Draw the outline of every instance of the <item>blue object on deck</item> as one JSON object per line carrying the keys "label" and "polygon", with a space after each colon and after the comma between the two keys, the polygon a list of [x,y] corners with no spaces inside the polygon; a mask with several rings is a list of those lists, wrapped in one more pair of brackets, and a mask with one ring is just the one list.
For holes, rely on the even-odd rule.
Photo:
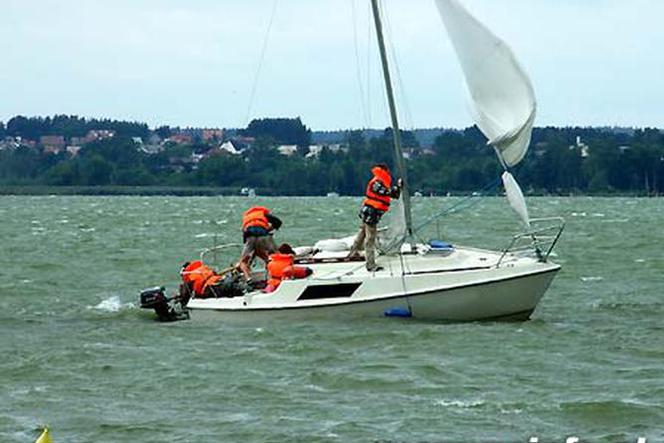
{"label": "blue object on deck", "polygon": [[454,246],[451,244],[447,242],[440,240],[434,240],[430,241],[429,245],[433,250],[440,251],[447,251],[454,250]]}
{"label": "blue object on deck", "polygon": [[384,311],[384,315],[387,317],[408,318],[412,318],[412,312],[407,308],[398,307],[396,308],[391,308]]}

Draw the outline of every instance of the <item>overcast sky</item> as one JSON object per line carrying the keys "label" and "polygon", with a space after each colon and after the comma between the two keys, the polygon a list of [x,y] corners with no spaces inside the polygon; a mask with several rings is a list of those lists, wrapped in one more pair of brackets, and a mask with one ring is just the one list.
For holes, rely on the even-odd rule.
{"label": "overcast sky", "polygon": [[[388,121],[376,50],[368,14],[368,0],[278,0],[253,102],[250,98],[275,0],[0,0],[0,121],[5,121],[17,114],[30,115],[75,114],[88,117],[107,117],[183,126],[236,127],[246,125],[248,117],[299,116],[313,129],[386,126]],[[583,125],[664,126],[664,0],[464,0],[469,10],[509,43],[532,78],[540,105],[537,125]],[[406,127],[464,127],[470,125],[462,76],[433,0],[384,0],[390,37],[398,63],[401,115]]]}

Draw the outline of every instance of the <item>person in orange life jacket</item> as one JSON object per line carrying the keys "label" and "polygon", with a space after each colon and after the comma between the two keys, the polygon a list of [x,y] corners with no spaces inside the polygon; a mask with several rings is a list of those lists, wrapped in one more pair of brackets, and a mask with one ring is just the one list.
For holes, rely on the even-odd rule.
{"label": "person in orange life jacket", "polygon": [[210,289],[215,285],[218,284],[222,277],[216,273],[213,269],[207,266],[202,261],[198,260],[193,262],[188,262],[184,264],[180,272],[184,284],[193,296],[199,298],[205,298],[214,296],[214,291]]}
{"label": "person in orange life jacket", "polygon": [[250,262],[256,257],[260,257],[267,265],[270,254],[276,253],[277,248],[272,235],[273,231],[278,229],[282,226],[282,221],[271,213],[269,209],[257,206],[249,209],[243,214],[242,227],[244,245],[238,267],[242,272],[249,283],[251,280]]}
{"label": "person in orange life jacket", "polygon": [[268,284],[264,292],[269,293],[274,292],[279,286],[283,280],[292,279],[301,279],[309,276],[314,272],[311,268],[300,266],[294,266],[295,253],[289,244],[283,244],[278,247],[278,252],[270,255],[267,267],[268,273]]}
{"label": "person in orange life jacket", "polygon": [[367,270],[375,272],[383,269],[376,265],[375,253],[377,232],[377,226],[382,216],[389,210],[391,199],[400,197],[402,183],[401,179],[397,180],[397,184],[393,186],[389,169],[387,164],[376,164],[372,169],[373,178],[368,182],[362,207],[359,214],[362,224],[350,252],[349,257],[357,257],[364,244],[366,260],[366,266]]}

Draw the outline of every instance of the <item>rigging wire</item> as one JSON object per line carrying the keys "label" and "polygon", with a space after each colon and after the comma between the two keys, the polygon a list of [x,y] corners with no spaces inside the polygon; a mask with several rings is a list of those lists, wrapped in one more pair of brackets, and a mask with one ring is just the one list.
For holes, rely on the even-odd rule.
{"label": "rigging wire", "polygon": [[[379,80],[376,87],[381,91],[377,94],[380,102],[375,105],[379,108],[378,115],[382,109],[384,119],[387,123],[387,127],[391,127],[391,114],[389,109],[387,93],[384,89],[382,66],[380,51],[370,49],[376,47],[376,41],[378,37],[376,34],[375,24],[372,22],[368,28],[369,32],[368,36],[369,40],[367,46],[367,57],[370,68],[373,59],[378,72],[376,75],[382,80]],[[369,17],[373,17],[371,2],[367,2],[368,8],[368,12],[367,13]],[[379,12],[382,24],[383,13],[382,2],[378,0],[379,4]],[[368,82],[373,76],[369,71],[368,73]],[[372,98],[371,94],[369,94],[369,100]]]}
{"label": "rigging wire", "polygon": [[[367,128],[370,128],[372,125],[372,112],[371,91],[372,81],[371,83],[372,75],[372,52],[371,47],[372,49],[373,26],[371,26],[370,20],[367,20],[367,33],[366,37],[367,37],[366,43],[367,53],[367,98],[368,121]],[[371,18],[371,6],[370,2],[366,2],[367,7],[366,16]]]}
{"label": "rigging wire", "polygon": [[484,194],[497,189],[502,182],[502,178],[498,178],[487,185],[479,192],[468,195],[461,200],[450,207],[434,215],[426,220],[421,224],[414,228],[415,233],[423,229],[439,219],[462,210],[466,210],[477,204],[481,201],[480,197]]}
{"label": "rigging wire", "polygon": [[[403,254],[399,254],[402,272],[401,279],[402,286],[403,292],[408,309],[409,315],[412,316],[413,312],[408,295],[406,280],[406,272],[404,256]],[[410,268],[408,271],[410,272]]]}
{"label": "rigging wire", "polygon": [[258,64],[255,74],[246,114],[244,121],[240,126],[245,127],[249,124],[249,120],[252,110],[262,69],[264,62],[270,35],[273,25],[277,10],[278,0],[274,0],[268,24],[268,27],[265,34]]}
{"label": "rigging wire", "polygon": [[[467,210],[481,202],[481,198],[484,194],[497,189],[502,182],[502,178],[498,178],[484,187],[481,191],[466,196],[461,200],[450,207],[430,217],[419,225],[413,228],[413,236],[421,243],[426,244],[422,237],[418,234],[430,225],[449,215],[462,211]],[[389,253],[393,251],[407,240],[408,234],[403,234],[389,243],[387,247],[383,248],[384,253]]]}
{"label": "rigging wire", "polygon": [[362,79],[362,73],[360,61],[359,43],[357,21],[357,14],[355,0],[350,0],[352,13],[353,29],[354,44],[356,63],[356,74],[358,83],[360,100],[362,111],[362,116],[364,120],[365,128],[368,127],[369,122],[367,110],[367,106],[365,103],[365,98],[364,87]]}
{"label": "rigging wire", "polygon": [[[414,128],[412,115],[408,97],[402,75],[401,76],[400,64],[398,60],[396,47],[393,38],[389,38],[393,34],[387,6],[383,6],[383,17],[388,37],[386,38],[392,60],[392,66],[394,66],[394,72],[396,76],[398,88],[396,88],[401,104],[400,109],[402,116],[405,120],[404,128]],[[387,2],[380,2],[384,4]]]}

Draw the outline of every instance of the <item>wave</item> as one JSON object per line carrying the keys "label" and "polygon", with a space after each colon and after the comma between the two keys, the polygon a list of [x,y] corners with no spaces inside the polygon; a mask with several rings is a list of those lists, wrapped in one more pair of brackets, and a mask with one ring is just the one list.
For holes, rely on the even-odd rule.
{"label": "wave", "polygon": [[120,312],[126,310],[132,310],[137,307],[132,303],[122,303],[122,302],[119,296],[112,296],[102,301],[94,306],[88,306],[88,309],[112,313]]}
{"label": "wave", "polygon": [[436,406],[460,408],[464,409],[475,408],[485,405],[485,401],[477,399],[478,400],[460,400],[454,399],[450,400],[446,399],[440,399],[435,401]]}
{"label": "wave", "polygon": [[567,402],[560,403],[561,410],[565,413],[588,420],[609,423],[614,423],[618,421],[635,425],[641,421],[651,422],[662,419],[663,406],[635,399],[625,398],[627,399],[615,400]]}

